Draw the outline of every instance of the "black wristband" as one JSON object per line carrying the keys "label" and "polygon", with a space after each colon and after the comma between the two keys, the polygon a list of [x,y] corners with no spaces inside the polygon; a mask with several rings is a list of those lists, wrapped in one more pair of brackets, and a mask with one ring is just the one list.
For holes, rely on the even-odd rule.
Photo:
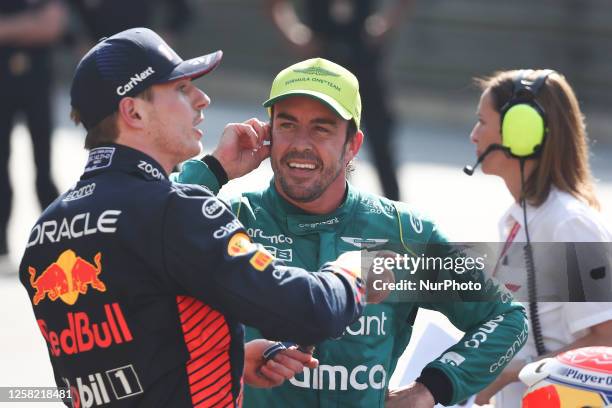
{"label": "black wristband", "polygon": [[444,405],[449,405],[453,394],[453,386],[451,381],[445,373],[438,369],[434,368],[425,368],[421,373],[421,374],[415,381],[424,385],[430,392],[434,398],[435,402]]}
{"label": "black wristband", "polygon": [[229,180],[227,174],[225,170],[221,164],[214,156],[210,155],[206,155],[199,160],[205,163],[216,178],[218,182],[220,187],[227,183]]}

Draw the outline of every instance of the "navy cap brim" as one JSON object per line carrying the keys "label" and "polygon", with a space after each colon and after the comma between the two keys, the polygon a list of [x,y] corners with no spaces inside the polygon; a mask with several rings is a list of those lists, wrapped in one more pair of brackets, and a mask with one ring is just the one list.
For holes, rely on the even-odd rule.
{"label": "navy cap brim", "polygon": [[221,50],[203,56],[190,59],[181,62],[172,70],[166,79],[168,81],[185,78],[195,79],[207,74],[213,70],[220,64],[223,54]]}

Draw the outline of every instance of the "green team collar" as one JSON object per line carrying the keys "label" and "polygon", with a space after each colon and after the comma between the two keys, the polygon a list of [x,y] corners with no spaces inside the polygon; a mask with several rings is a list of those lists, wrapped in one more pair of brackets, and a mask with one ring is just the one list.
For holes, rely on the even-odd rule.
{"label": "green team collar", "polygon": [[274,208],[273,213],[280,222],[286,223],[287,228],[292,234],[301,235],[325,231],[335,231],[347,223],[351,218],[359,201],[359,195],[357,191],[351,184],[347,182],[345,196],[343,203],[335,210],[327,214],[310,214],[288,202],[277,192],[273,177],[271,181],[270,186],[265,192],[263,198],[268,208]]}

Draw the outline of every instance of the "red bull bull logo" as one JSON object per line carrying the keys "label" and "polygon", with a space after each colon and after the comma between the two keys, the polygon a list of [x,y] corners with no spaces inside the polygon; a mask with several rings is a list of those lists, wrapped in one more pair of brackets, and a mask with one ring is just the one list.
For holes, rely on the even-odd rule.
{"label": "red bull bull logo", "polygon": [[89,286],[101,292],[106,292],[106,286],[99,278],[101,271],[101,254],[99,251],[94,257],[94,265],[78,256],[71,250],[66,250],[60,254],[57,260],[50,265],[36,278],[36,269],[32,267],[28,268],[30,276],[30,284],[36,291],[32,300],[34,305],[38,305],[46,296],[53,302],[59,298],[65,303],[72,306],[77,301],[79,294],[86,294]]}

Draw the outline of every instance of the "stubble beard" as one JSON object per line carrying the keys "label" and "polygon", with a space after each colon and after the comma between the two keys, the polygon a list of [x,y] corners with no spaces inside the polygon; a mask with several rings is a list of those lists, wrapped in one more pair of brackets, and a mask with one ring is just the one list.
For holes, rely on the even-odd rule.
{"label": "stubble beard", "polygon": [[338,161],[336,166],[324,168],[320,176],[315,179],[314,183],[304,186],[290,182],[288,177],[284,176],[281,170],[283,164],[274,160],[272,162],[273,173],[278,182],[283,193],[292,200],[303,203],[311,202],[322,196],[330,185],[339,177],[343,167],[345,152],[343,151],[341,156]]}

